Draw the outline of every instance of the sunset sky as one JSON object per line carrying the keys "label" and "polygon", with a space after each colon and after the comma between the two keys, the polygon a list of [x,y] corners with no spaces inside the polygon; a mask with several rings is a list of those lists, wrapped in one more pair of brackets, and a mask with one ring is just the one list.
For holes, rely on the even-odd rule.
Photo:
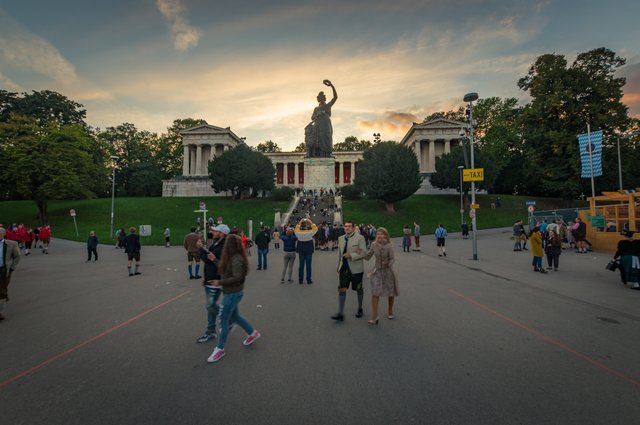
{"label": "sunset sky", "polygon": [[604,46],[628,59],[620,74],[628,79],[624,98],[633,116],[640,117],[640,2],[615,0],[594,3],[574,0],[494,1],[466,0],[328,0],[317,2],[294,0],[250,1],[164,0],[59,1],[1,0],[0,4],[0,88],[11,91],[54,90],[86,106],[88,124],[103,128],[131,121],[139,129],[162,133],[177,118],[202,118],[214,126],[229,127],[251,145],[271,139],[287,150],[302,142],[319,91],[327,89],[321,81],[328,78],[336,85],[339,98],[333,109],[334,143],[350,135],[371,140],[373,132],[380,132],[384,140],[400,140],[413,121],[420,121],[429,113],[458,107],[465,92],[476,91],[482,96],[513,96],[527,100],[516,84],[539,54],[556,52],[572,61],[577,53]]}

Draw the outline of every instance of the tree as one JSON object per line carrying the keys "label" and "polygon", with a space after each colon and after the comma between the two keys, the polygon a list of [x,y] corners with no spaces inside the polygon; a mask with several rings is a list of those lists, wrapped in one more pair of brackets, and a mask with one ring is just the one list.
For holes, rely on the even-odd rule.
{"label": "tree", "polygon": [[230,150],[226,151],[209,163],[209,173],[212,183],[213,190],[217,193],[231,191],[234,196],[239,198],[248,194],[250,195],[257,196],[258,191],[265,191],[272,190],[275,186],[274,182],[275,170],[271,161],[263,154],[253,150],[245,145],[240,145]]}
{"label": "tree", "polygon": [[[460,173],[458,166],[465,166],[464,155],[461,146],[455,146],[449,154],[445,154],[440,157],[436,158],[436,168],[437,172],[431,175],[430,179],[430,183],[434,186],[442,189],[451,188],[459,190],[460,184]],[[493,155],[480,149],[474,150],[474,166],[477,168],[484,168],[484,181],[480,182],[476,182],[476,187],[480,189],[492,190],[498,174],[498,170],[497,161]],[[462,186],[465,195],[467,195],[470,186],[468,182]]]}
{"label": "tree", "polygon": [[282,150],[278,145],[278,144],[270,140],[266,141],[258,144],[255,148],[256,151],[264,153],[268,153],[281,152]]}
{"label": "tree", "polygon": [[362,160],[357,162],[357,171],[354,184],[370,198],[382,200],[388,212],[395,212],[394,203],[406,198],[416,192],[421,184],[421,180],[417,159],[413,150],[405,146],[392,142],[382,142],[364,151]]}
{"label": "tree", "polygon": [[343,142],[337,143],[333,145],[333,151],[364,151],[374,145],[371,141],[363,140],[359,140],[354,136],[347,136]]}
{"label": "tree", "polygon": [[159,196],[162,191],[162,183],[163,173],[157,157],[158,138],[156,134],[145,131],[139,131],[132,123],[125,123],[115,127],[109,127],[96,136],[108,146],[109,155],[118,156],[116,174],[116,187],[119,194],[126,196]]}
{"label": "tree", "polygon": [[425,118],[423,122],[428,122],[433,120],[442,118],[455,121],[464,122],[468,121],[468,118],[466,116],[466,107],[459,107],[456,111],[452,110],[445,112],[442,111],[433,113],[429,115]]}
{"label": "tree", "polygon": [[13,115],[8,121],[0,124],[0,154],[3,164],[0,174],[4,189],[36,202],[41,223],[46,226],[48,202],[55,199],[77,199],[95,197],[94,193],[89,189],[92,185],[92,175],[93,163],[91,155],[91,138],[84,127],[77,125],[67,125],[60,127],[52,125],[42,128],[35,118]]}
{"label": "tree", "polygon": [[4,90],[0,90],[0,121],[6,121],[12,113],[32,117],[38,125],[43,126],[56,125],[61,126],[73,124],[86,126],[84,120],[86,116],[86,111],[82,105],[69,99],[61,94],[49,90],[37,91],[33,91],[31,94],[23,92],[21,96],[16,93],[12,93]]}
{"label": "tree", "polygon": [[518,80],[518,86],[529,94],[533,100],[524,107],[521,120],[526,159],[525,174],[541,194],[564,197],[565,205],[570,206],[573,199],[584,190],[588,184],[580,178],[580,158],[576,135],[585,132],[588,122],[593,130],[601,129],[610,134],[616,131],[623,131],[629,124],[626,107],[622,102],[622,88],[625,83],[624,78],[615,77],[615,72],[626,61],[604,47],[579,54],[570,68],[564,56],[556,54],[548,54],[538,57],[526,76]]}
{"label": "tree", "polygon": [[306,144],[303,142],[301,143],[295,147],[294,152],[306,152]]}

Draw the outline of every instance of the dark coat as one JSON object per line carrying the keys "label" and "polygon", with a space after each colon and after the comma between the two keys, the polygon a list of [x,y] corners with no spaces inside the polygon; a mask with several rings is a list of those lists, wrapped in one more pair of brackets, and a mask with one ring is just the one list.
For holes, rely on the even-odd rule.
{"label": "dark coat", "polygon": [[130,234],[125,237],[124,243],[124,248],[126,253],[130,254],[139,253],[141,249],[140,236],[136,234]]}
{"label": "dark coat", "polygon": [[98,240],[97,236],[89,236],[87,242],[87,248],[92,249],[96,249],[98,245]]}
{"label": "dark coat", "polygon": [[[221,259],[223,247],[224,247],[225,240],[223,237],[219,242],[215,242],[210,246],[208,250],[204,248],[200,248],[198,252],[201,258],[204,263],[204,280],[207,281],[216,280],[220,279],[220,275],[217,266],[217,262]],[[216,261],[212,261],[208,259],[208,252],[212,252],[215,256],[217,260]]]}
{"label": "dark coat", "polygon": [[268,249],[270,238],[267,231],[262,231],[256,235],[255,239],[255,243],[258,249]]}

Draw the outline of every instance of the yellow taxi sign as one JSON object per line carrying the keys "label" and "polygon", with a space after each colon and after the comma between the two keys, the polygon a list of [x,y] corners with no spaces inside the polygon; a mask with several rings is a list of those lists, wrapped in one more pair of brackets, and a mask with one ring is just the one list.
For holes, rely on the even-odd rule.
{"label": "yellow taxi sign", "polygon": [[484,181],[484,168],[475,168],[471,169],[467,169],[463,170],[463,181],[465,182],[478,181]]}
{"label": "yellow taxi sign", "polygon": [[470,204],[470,208],[475,209],[479,209],[480,207],[480,205],[478,204]]}

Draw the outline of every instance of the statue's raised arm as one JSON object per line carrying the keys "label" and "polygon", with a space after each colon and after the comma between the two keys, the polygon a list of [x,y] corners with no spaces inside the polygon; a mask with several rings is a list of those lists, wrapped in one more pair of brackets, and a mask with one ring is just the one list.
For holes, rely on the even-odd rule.
{"label": "statue's raised arm", "polygon": [[333,106],[336,101],[338,97],[337,92],[334,85],[332,84],[330,80],[324,80],[323,83],[328,86],[332,88],[333,96],[332,100],[329,102],[328,103],[329,107]]}

